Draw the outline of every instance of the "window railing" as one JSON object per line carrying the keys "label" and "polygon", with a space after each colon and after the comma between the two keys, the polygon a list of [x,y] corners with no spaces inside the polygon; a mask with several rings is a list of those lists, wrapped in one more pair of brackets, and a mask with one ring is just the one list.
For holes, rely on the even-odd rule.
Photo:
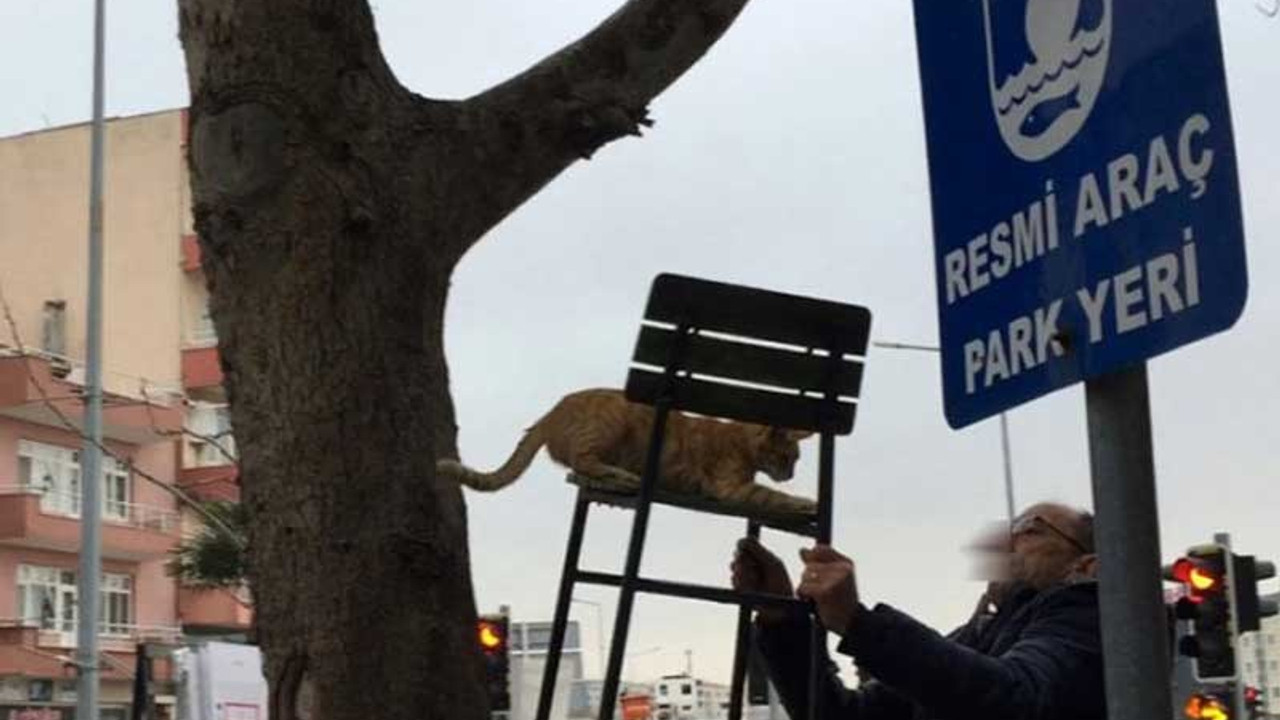
{"label": "window railing", "polygon": [[[104,638],[170,641],[180,638],[183,629],[179,626],[155,625],[139,625],[126,623],[104,622],[98,624],[99,636]],[[66,622],[57,621],[51,622],[32,617],[17,617],[15,618],[0,618],[0,627],[16,627],[37,629],[43,632],[57,633],[70,636],[73,643],[76,627],[74,618]]]}
{"label": "window railing", "polygon": [[195,347],[218,345],[218,337],[216,328],[211,318],[206,315],[200,318],[188,331],[188,344]]}
{"label": "window railing", "polygon": [[[167,533],[177,529],[180,519],[178,512],[158,507],[104,498],[102,518],[108,523]],[[48,514],[74,518],[81,518],[82,498],[80,494],[53,491],[30,485],[0,486],[0,495],[30,493],[40,497],[41,511]]]}

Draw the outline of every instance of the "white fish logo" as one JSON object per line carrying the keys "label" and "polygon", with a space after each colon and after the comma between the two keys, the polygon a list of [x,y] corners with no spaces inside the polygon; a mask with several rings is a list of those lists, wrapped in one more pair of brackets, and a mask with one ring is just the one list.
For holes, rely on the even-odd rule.
{"label": "white fish logo", "polygon": [[[1046,159],[1066,146],[1081,131],[1097,99],[1105,77],[1111,42],[1112,0],[983,0],[990,96],[999,133],[1015,156],[1030,163]],[[1022,37],[993,22],[993,6],[998,2],[1000,12],[1022,9]]]}

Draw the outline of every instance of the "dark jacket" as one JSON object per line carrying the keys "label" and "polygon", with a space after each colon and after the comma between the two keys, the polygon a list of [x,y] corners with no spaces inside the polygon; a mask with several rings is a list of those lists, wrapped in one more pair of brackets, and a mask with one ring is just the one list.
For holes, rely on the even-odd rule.
{"label": "dark jacket", "polygon": [[[1038,592],[1028,589],[1017,593],[995,614],[979,614],[946,638],[906,615],[884,604],[860,611],[837,650],[856,659],[859,669],[875,679],[856,690],[844,689],[829,658],[824,660],[822,720],[1106,720],[1097,583],[1080,583]],[[759,626],[758,638],[773,681],[793,720],[806,720],[810,632],[807,618],[796,618],[783,624]]]}

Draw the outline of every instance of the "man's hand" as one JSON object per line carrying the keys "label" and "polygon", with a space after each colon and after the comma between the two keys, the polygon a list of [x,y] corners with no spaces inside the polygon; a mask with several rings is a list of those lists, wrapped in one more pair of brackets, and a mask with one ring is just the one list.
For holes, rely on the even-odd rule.
{"label": "man's hand", "polygon": [[805,566],[796,595],[815,601],[820,619],[828,630],[842,635],[849,629],[858,608],[855,568],[853,561],[826,545],[819,544],[812,549],[800,549],[800,556]]}
{"label": "man's hand", "polygon": [[[736,552],[730,567],[733,588],[740,591],[769,593],[789,597],[793,596],[793,587],[786,568],[779,558],[754,539],[744,538],[738,541]],[[782,621],[786,616],[786,610],[779,608],[759,608],[758,614],[762,621],[770,623]]]}

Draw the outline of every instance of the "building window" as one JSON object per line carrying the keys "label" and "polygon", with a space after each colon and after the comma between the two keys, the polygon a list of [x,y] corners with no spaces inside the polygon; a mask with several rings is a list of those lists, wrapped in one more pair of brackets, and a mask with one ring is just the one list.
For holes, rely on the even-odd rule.
{"label": "building window", "polygon": [[200,315],[191,331],[190,341],[194,344],[201,345],[216,345],[218,341],[216,329],[213,321],[208,303],[206,302],[203,307]]}
{"label": "building window", "polygon": [[131,610],[132,578],[126,575],[114,574],[104,574],[102,582],[100,616],[100,633],[107,635],[128,635],[132,621]]}
{"label": "building window", "polygon": [[128,468],[113,457],[102,457],[104,480],[103,503],[104,518],[125,521],[129,519],[130,497],[130,474]]}
{"label": "building window", "polygon": [[57,629],[61,603],[63,599],[62,591],[69,590],[68,600],[74,605],[75,592],[73,572],[67,585],[62,583],[64,572],[56,568],[20,565],[18,572],[19,613],[24,625],[31,625],[47,630]]}
{"label": "building window", "polygon": [[[70,634],[76,633],[78,587],[76,572],[58,568],[23,564],[18,567],[18,607],[23,624]],[[103,573],[100,592],[100,634],[121,636],[128,635],[132,625],[132,578],[127,575]]]}
{"label": "building window", "polygon": [[692,685],[687,683],[681,685],[681,695],[692,695]]}
{"label": "building window", "polygon": [[41,509],[49,513],[76,516],[80,515],[80,481],[79,452],[65,448],[23,440],[19,444],[19,481],[25,487],[41,494]]}
{"label": "building window", "polygon": [[[48,513],[77,517],[81,515],[81,471],[78,451],[23,439],[19,444],[18,456],[19,481],[24,488],[41,493],[41,510]],[[104,456],[102,460],[103,478],[102,500],[104,518],[127,521],[130,498],[130,473],[127,466],[110,456]]]}
{"label": "building window", "polygon": [[664,683],[663,685],[659,685],[658,689],[658,693],[660,697],[666,697],[668,694],[668,688]]}
{"label": "building window", "polygon": [[552,630],[550,626],[526,626],[527,640],[527,644],[525,649],[533,651],[547,650],[550,645]]}
{"label": "building window", "polygon": [[66,356],[66,343],[65,318],[66,304],[65,300],[48,300],[44,303],[42,323],[42,350],[51,355],[62,357]]}
{"label": "building window", "polygon": [[188,426],[193,436],[191,444],[195,467],[221,466],[233,464],[237,458],[237,454],[228,405],[198,404],[191,412],[188,418]]}

